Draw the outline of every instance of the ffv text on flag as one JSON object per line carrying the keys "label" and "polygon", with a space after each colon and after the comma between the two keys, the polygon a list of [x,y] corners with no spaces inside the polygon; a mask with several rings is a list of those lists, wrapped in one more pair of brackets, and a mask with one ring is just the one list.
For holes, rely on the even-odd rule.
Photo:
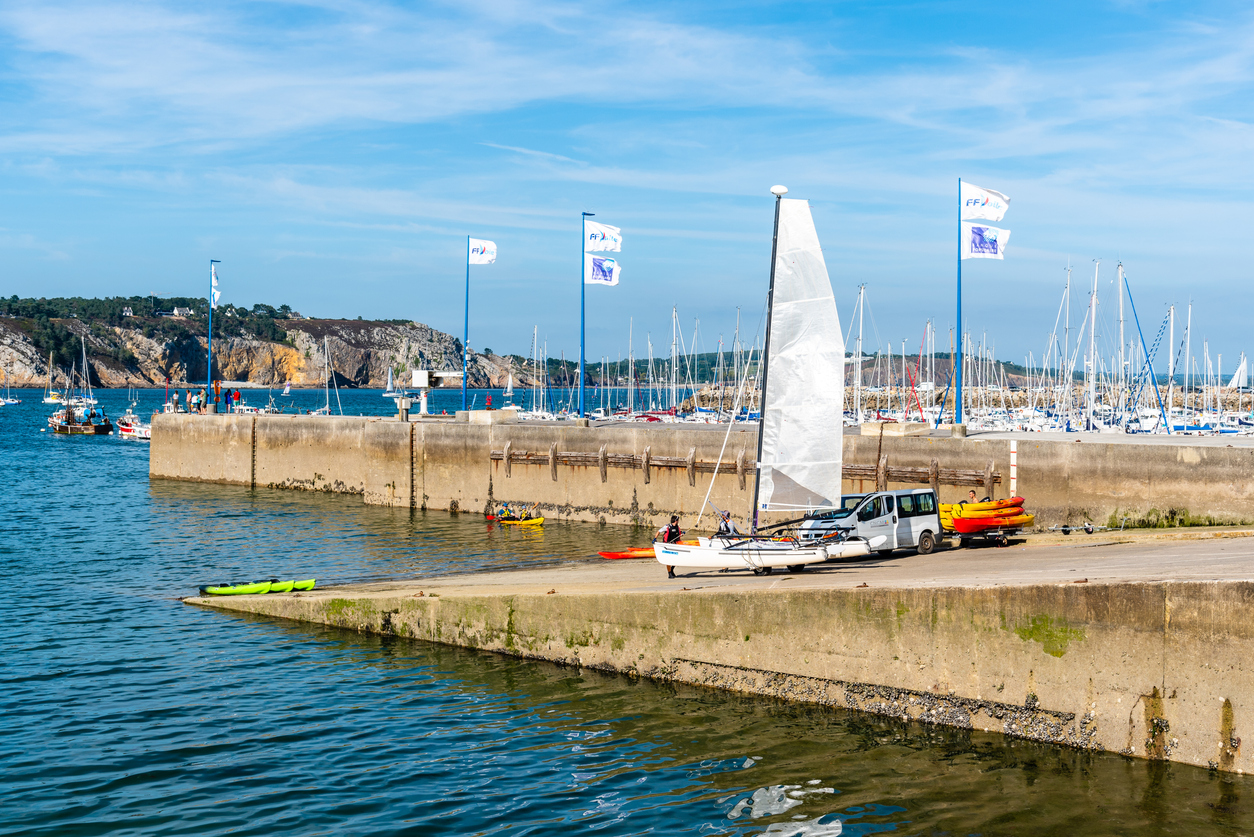
{"label": "ffv text on flag", "polygon": [[585,252],[608,251],[621,252],[622,237],[620,228],[589,221],[585,221],[585,237],[584,248]]}
{"label": "ffv text on flag", "polygon": [[996,222],[1001,221],[1009,207],[1010,199],[1005,195],[995,190],[985,189],[962,181],[960,191],[960,218],[968,220],[986,220]]}
{"label": "ffv text on flag", "polygon": [[497,248],[494,242],[486,240],[481,240],[470,238],[468,248],[468,264],[491,264],[495,262],[497,252]]}

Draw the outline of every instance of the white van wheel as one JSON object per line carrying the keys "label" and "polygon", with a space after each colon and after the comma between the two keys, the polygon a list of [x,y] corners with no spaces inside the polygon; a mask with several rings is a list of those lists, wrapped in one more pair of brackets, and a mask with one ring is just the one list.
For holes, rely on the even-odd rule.
{"label": "white van wheel", "polygon": [[931,531],[924,531],[919,538],[916,552],[920,555],[927,555],[933,552],[935,545],[935,537]]}

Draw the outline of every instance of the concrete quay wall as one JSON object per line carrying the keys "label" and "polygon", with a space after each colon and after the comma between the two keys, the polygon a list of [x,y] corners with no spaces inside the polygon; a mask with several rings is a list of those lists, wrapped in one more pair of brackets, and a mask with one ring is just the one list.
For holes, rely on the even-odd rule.
{"label": "concrete quay wall", "polygon": [[1246,581],[934,588],[632,590],[605,585],[571,585],[568,578],[546,576],[523,585],[456,579],[297,594],[185,600],[189,603],[480,649],[569,665],[859,710],[910,720],[1000,732],[1011,736],[1237,772],[1254,770],[1254,752],[1240,741],[1254,723],[1254,587]]}
{"label": "concrete quay wall", "polygon": [[[368,504],[482,512],[502,504],[535,505],[549,517],[596,522],[656,524],[676,512],[689,519],[702,507],[714,462],[721,462],[710,499],[743,520],[750,512],[757,428],[734,428],[724,445],[724,428],[698,426],[630,424],[578,427],[572,423],[486,425],[461,422],[400,422],[389,418],[285,416],[207,416],[161,415],[154,419],[150,471],[152,477],[360,494]],[[892,480],[893,468],[938,468],[996,473],[993,496],[1024,495],[1040,526],[1140,518],[1152,512],[1183,514],[1212,523],[1254,523],[1254,446],[1220,446],[1185,440],[1173,444],[1108,441],[1095,436],[1053,439],[1029,434],[1017,439],[845,435],[845,467],[861,466],[862,478],[845,480],[848,492],[873,490],[875,466],[886,461],[889,488],[919,486]],[[965,498],[966,486],[940,485],[942,502]]]}

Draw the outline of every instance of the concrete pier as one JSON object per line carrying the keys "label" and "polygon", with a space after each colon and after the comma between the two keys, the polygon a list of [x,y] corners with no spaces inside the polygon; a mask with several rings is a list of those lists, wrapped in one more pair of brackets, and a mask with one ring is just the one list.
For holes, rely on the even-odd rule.
{"label": "concrete pier", "polygon": [[570,665],[849,708],[929,723],[996,731],[1012,736],[1238,772],[1254,770],[1254,755],[1242,742],[1254,726],[1254,540],[1245,532],[1196,532],[1191,540],[1148,540],[1118,544],[1091,538],[1042,546],[954,551],[823,565],[798,574],[684,573],[671,582],[653,560],[583,563],[552,569],[429,579],[262,596],[186,599],[187,603],[475,648]]}
{"label": "concrete pier", "polygon": [[[700,510],[713,476],[712,502],[743,520],[750,513],[757,427],[680,424],[609,424],[580,427],[571,422],[508,424],[443,421],[401,422],[394,419],[363,417],[158,415],[154,420],[150,470],[151,477],[358,494],[369,504],[484,513],[504,503],[535,506],[547,516],[570,520],[655,525],[677,512],[688,520]],[[890,424],[882,434],[854,435],[852,427],[844,438],[845,486],[850,493],[936,483],[943,502],[964,499],[969,486],[992,497],[1024,496],[1040,527],[1068,523],[1175,525],[1254,523],[1254,439],[1247,437],[1174,437],[1061,434],[980,434],[961,439],[939,434],[898,436]]]}

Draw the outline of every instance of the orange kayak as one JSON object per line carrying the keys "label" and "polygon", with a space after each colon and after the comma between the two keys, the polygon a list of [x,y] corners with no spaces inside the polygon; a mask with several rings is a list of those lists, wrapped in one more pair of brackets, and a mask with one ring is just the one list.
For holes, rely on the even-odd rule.
{"label": "orange kayak", "polygon": [[[638,558],[655,558],[655,551],[653,545],[645,547],[637,547],[622,551],[614,552],[603,551],[598,553],[601,557],[611,560]],[[696,545],[698,541],[693,540],[689,541],[681,541],[678,543],[689,545]]]}

